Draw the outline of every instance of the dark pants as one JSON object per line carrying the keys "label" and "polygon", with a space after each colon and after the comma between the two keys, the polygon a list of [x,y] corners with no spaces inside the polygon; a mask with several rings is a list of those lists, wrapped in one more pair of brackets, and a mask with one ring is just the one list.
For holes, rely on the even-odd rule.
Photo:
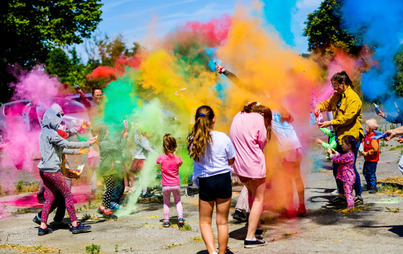
{"label": "dark pants", "polygon": [[[65,200],[62,194],[57,190],[55,192],[55,199],[52,205],[49,213],[51,213],[57,208],[56,214],[53,220],[56,222],[62,222],[63,219],[65,215],[66,208],[65,204]],[[38,214],[38,218],[42,218],[42,212],[41,210]]]}
{"label": "dark pants", "polygon": [[[354,172],[356,176],[355,182],[354,185],[355,195],[361,195],[362,191],[361,183],[359,174],[355,165],[359,147],[361,142],[357,142],[356,146],[354,148],[353,152],[355,157],[354,162]],[[333,163],[333,174],[336,180],[337,188],[339,194],[344,194],[343,182],[340,180],[336,178],[339,164]],[[338,142],[337,144],[336,151],[340,153],[344,153],[344,152],[340,144]]]}
{"label": "dark pants", "polygon": [[119,163],[115,163],[115,167],[117,168],[116,180],[112,194],[111,198],[111,202],[113,202],[120,203],[120,199],[121,199],[124,193],[124,186],[125,188],[124,180],[123,165]]}
{"label": "dark pants", "polygon": [[112,194],[111,201],[112,202],[120,203],[120,200],[124,193],[124,178],[117,178],[116,181],[114,189]]}
{"label": "dark pants", "polygon": [[364,164],[363,170],[363,174],[365,178],[367,183],[368,189],[375,189],[376,187],[376,174],[377,162],[369,162],[365,161]]}

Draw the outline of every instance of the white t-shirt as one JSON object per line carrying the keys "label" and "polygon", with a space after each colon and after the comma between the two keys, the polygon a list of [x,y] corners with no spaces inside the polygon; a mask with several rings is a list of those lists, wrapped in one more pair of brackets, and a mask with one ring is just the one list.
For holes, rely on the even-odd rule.
{"label": "white t-shirt", "polygon": [[285,121],[281,123],[281,117],[279,113],[273,113],[272,124],[272,128],[273,132],[276,136],[278,141],[278,149],[280,153],[286,154],[286,159],[289,161],[298,161],[300,156],[302,146],[298,137],[292,125]]}
{"label": "white t-shirt", "polygon": [[197,188],[198,186],[198,178],[203,178],[226,173],[231,171],[231,166],[227,164],[229,159],[235,158],[236,152],[234,147],[229,137],[225,133],[216,131],[211,131],[212,141],[212,145],[208,144],[205,151],[205,154],[201,157],[199,162],[194,161],[193,177],[193,181]]}

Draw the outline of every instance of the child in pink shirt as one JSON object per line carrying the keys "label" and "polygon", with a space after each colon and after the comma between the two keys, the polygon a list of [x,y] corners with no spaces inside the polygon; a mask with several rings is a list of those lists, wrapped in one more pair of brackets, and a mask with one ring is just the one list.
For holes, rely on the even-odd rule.
{"label": "child in pink shirt", "polygon": [[183,163],[182,159],[177,155],[174,154],[177,147],[177,144],[175,138],[169,134],[166,134],[163,138],[163,149],[165,154],[159,156],[156,161],[157,164],[161,164],[161,177],[162,190],[164,202],[164,218],[163,227],[170,227],[169,216],[170,198],[172,192],[177,209],[178,221],[178,226],[184,226],[183,212],[183,208],[181,203],[180,194],[179,168]]}
{"label": "child in pink shirt", "polygon": [[340,155],[340,154],[333,150],[329,150],[327,151],[331,158],[335,163],[339,164],[336,178],[342,181],[344,190],[344,194],[347,202],[348,209],[354,209],[354,196],[352,191],[356,176],[353,167],[355,160],[354,154],[352,150],[355,146],[356,142],[353,136],[347,135],[342,138],[342,148],[345,153]]}

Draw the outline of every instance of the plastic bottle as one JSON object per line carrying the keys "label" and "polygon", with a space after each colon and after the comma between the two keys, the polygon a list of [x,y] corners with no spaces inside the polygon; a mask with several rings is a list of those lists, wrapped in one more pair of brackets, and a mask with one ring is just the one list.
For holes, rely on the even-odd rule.
{"label": "plastic bottle", "polygon": [[315,114],[315,117],[317,125],[320,126],[318,125],[324,122],[324,121],[322,113],[319,112],[318,114]]}
{"label": "plastic bottle", "polygon": [[380,113],[380,109],[378,105],[374,103],[373,104],[375,108],[376,113],[379,114]]}

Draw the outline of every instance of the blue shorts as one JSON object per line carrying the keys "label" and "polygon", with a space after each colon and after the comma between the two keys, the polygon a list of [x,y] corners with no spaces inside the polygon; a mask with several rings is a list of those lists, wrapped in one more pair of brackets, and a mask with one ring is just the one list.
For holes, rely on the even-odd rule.
{"label": "blue shorts", "polygon": [[219,198],[222,199],[226,199],[231,198],[232,194],[231,173],[226,173],[204,178],[199,178],[199,198],[204,201],[214,201]]}

